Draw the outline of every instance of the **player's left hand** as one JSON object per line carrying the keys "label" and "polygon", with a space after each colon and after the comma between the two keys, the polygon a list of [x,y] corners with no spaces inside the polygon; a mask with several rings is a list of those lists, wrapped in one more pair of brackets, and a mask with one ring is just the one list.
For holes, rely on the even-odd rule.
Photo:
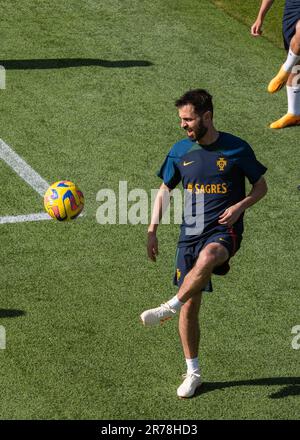
{"label": "player's left hand", "polygon": [[237,205],[233,205],[225,210],[223,214],[219,216],[219,224],[226,225],[230,227],[237,221],[243,212],[243,209]]}

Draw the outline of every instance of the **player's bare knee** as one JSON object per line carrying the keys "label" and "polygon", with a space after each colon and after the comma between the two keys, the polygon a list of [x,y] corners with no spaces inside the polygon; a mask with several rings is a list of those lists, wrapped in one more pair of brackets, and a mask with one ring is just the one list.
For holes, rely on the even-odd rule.
{"label": "player's bare knee", "polygon": [[216,263],[216,255],[215,253],[208,250],[202,252],[195,265],[196,270],[198,270],[200,271],[207,268],[208,269],[213,268]]}
{"label": "player's bare knee", "polygon": [[226,260],[227,256],[227,251],[224,247],[219,245],[220,244],[212,243],[206,247],[200,255],[196,263],[196,267],[200,268],[199,269],[203,268],[212,269],[221,262]]}

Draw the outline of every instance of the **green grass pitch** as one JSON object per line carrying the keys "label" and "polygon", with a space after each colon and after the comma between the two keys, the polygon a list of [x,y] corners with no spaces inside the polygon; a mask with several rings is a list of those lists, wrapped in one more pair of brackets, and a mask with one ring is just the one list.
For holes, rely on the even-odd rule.
{"label": "green grass pitch", "polygon": [[[270,97],[266,92],[266,86],[284,59],[279,32],[283,1],[275,2],[266,25],[266,38],[253,39],[248,31],[259,7],[259,1],[158,0],[70,1],[46,0],[1,2],[1,65],[6,66],[6,90],[0,90],[1,127],[0,137],[21,156],[49,183],[64,178],[76,181],[86,197],[85,217],[68,224],[51,221],[0,225],[1,253],[0,276],[0,324],[6,329],[6,349],[0,350],[0,419],[299,419],[297,405],[300,392],[299,351],[292,349],[292,326],[300,325],[299,302],[299,190],[299,127],[273,132],[267,125],[287,112],[285,91]],[[144,309],[158,305],[176,292],[171,284],[178,225],[161,226],[159,230],[160,256],[155,266],[145,257],[146,225],[98,225],[96,193],[102,188],[118,189],[119,181],[128,181],[128,189],[143,188],[149,191],[161,184],[155,174],[171,145],[184,136],[179,127],[174,101],[187,88],[206,87],[214,96],[216,127],[245,138],[253,147],[259,159],[268,166],[267,178],[269,189],[267,197],[246,213],[246,229],[241,250],[233,260],[231,273],[226,278],[214,278],[214,293],[205,297],[200,317],[202,334],[200,358],[205,385],[200,395],[188,401],[177,400],[176,393],[185,365],[177,331],[177,319],[157,329],[145,329],[140,325],[139,315]],[[36,213],[43,210],[42,199],[1,160],[0,165],[1,198],[0,216]]]}

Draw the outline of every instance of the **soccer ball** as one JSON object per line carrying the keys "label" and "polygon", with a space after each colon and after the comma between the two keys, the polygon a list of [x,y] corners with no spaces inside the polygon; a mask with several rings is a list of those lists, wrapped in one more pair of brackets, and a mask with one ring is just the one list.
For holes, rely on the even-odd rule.
{"label": "soccer ball", "polygon": [[83,209],[84,205],[84,198],[83,194],[73,182],[66,180],[56,182],[49,187],[44,196],[44,205],[47,212],[51,217],[60,221],[64,221],[74,219],[80,214]]}

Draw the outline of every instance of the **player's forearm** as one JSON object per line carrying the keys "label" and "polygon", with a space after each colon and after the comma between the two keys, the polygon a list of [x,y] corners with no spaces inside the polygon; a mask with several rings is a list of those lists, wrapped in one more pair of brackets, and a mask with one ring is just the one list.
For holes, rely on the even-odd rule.
{"label": "player's forearm", "polygon": [[267,13],[271,7],[274,2],[274,0],[263,0],[261,4],[261,6],[258,14],[257,19],[261,19],[259,20],[263,21]]}
{"label": "player's forearm", "polygon": [[266,195],[267,191],[267,185],[265,180],[264,177],[261,177],[258,182],[257,182],[253,185],[251,190],[249,194],[242,201],[238,203],[238,206],[244,211],[251,206],[252,206],[260,200]]}
{"label": "player's forearm", "polygon": [[150,224],[148,228],[148,232],[152,232],[156,233],[158,226],[163,215],[165,211],[169,204],[170,198],[170,190],[166,185],[162,184],[156,196],[154,203],[152,215]]}

